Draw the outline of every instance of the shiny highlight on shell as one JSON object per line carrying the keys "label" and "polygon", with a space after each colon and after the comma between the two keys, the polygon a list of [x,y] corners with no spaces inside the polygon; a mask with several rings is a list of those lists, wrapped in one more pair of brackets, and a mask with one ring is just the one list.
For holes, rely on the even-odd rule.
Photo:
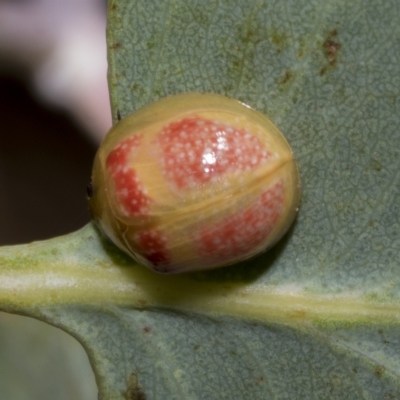
{"label": "shiny highlight on shell", "polygon": [[296,216],[300,197],[300,183],[298,169],[290,147],[283,135],[266,117],[239,101],[213,94],[188,93],[164,98],[133,113],[116,124],[106,136],[96,156],[92,174],[93,188],[89,203],[92,215],[99,227],[118,247],[141,263],[160,273],[175,273],[217,268],[238,262],[263,252],[277,242],[286,232]]}

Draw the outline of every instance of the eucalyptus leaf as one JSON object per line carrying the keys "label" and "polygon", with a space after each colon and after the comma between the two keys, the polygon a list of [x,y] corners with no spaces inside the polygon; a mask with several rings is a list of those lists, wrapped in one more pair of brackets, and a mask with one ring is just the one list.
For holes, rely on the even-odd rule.
{"label": "eucalyptus leaf", "polygon": [[104,239],[91,224],[68,236],[31,244],[0,249],[0,309],[26,314],[58,326],[78,339],[87,351],[96,376],[101,399],[400,399],[400,171],[400,79],[398,63],[400,56],[400,9],[397,1],[269,1],[265,0],[131,1],[109,1],[108,45],[109,49],[109,79],[114,121],[163,96],[189,91],[214,92],[237,98],[266,114],[287,136],[299,165],[302,181],[302,202],[296,223],[283,240],[269,252],[247,262],[214,271],[162,277],[132,261]]}

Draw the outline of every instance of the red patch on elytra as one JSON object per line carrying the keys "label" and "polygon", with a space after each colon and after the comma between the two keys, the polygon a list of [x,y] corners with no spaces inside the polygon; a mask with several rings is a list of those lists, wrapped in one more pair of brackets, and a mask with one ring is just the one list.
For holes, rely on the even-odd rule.
{"label": "red patch on elytra", "polygon": [[211,224],[204,228],[196,235],[197,243],[197,252],[202,256],[223,262],[233,261],[237,257],[246,254],[259,245],[270,235],[282,212],[284,204],[284,189],[283,182],[280,181],[267,190],[263,192],[253,204],[244,210],[238,212],[218,222]]}
{"label": "red patch on elytra", "polygon": [[106,160],[106,167],[112,178],[114,187],[113,195],[122,213],[128,216],[135,216],[148,214],[151,203],[151,199],[145,194],[145,189],[139,180],[136,171],[130,166],[130,158],[133,152],[139,147],[141,140],[141,136],[135,135],[124,140],[117,145],[109,154]]}
{"label": "red patch on elytra", "polygon": [[141,135],[135,135],[130,137],[129,137],[119,143],[108,155],[106,161],[106,166],[113,172],[117,171],[127,163],[128,157],[131,152],[139,147],[141,140]]}
{"label": "red patch on elytra", "polygon": [[134,240],[139,249],[140,254],[150,262],[153,266],[158,267],[154,269],[161,271],[162,267],[166,267],[169,263],[168,251],[167,244],[167,239],[164,234],[160,231],[156,229],[152,229],[139,232],[135,235]]}
{"label": "red patch on elytra", "polygon": [[237,129],[227,124],[195,116],[191,116],[170,123],[161,130],[158,139],[161,149],[161,167],[165,178],[179,189],[209,182],[213,178],[223,174],[241,171],[249,171],[255,168],[268,159],[270,155],[258,138],[242,129]]}

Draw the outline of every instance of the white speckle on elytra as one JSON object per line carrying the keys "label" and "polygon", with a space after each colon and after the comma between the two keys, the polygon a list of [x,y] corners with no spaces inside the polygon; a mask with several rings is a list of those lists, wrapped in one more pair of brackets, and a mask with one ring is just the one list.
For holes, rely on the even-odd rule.
{"label": "white speckle on elytra", "polygon": [[187,187],[205,183],[209,181],[214,181],[214,177],[253,169],[268,157],[258,138],[243,130],[238,129],[217,120],[209,120],[192,116],[173,122],[161,130],[159,138],[162,151],[161,162],[161,169],[164,176],[170,183],[174,189]]}
{"label": "white speckle on elytra", "polygon": [[213,149],[206,148],[203,154],[203,156],[202,163],[210,165],[211,164],[215,164],[216,162],[216,158],[215,153],[211,150]]}
{"label": "white speckle on elytra", "polygon": [[217,148],[220,150],[227,150],[228,148],[228,146],[226,138],[222,136],[218,136],[217,139]]}

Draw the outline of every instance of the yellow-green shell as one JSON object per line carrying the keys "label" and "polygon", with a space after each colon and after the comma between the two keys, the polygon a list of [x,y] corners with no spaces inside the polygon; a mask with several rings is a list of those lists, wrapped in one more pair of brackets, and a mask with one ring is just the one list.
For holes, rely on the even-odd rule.
{"label": "yellow-green shell", "polygon": [[190,93],[167,97],[145,107],[123,119],[110,130],[97,153],[93,169],[93,195],[89,200],[92,215],[102,230],[117,246],[140,262],[161,273],[174,273],[215,268],[231,264],[256,255],[275,244],[288,229],[295,218],[300,198],[299,172],[290,147],[283,135],[266,117],[239,101],[213,94]]}

